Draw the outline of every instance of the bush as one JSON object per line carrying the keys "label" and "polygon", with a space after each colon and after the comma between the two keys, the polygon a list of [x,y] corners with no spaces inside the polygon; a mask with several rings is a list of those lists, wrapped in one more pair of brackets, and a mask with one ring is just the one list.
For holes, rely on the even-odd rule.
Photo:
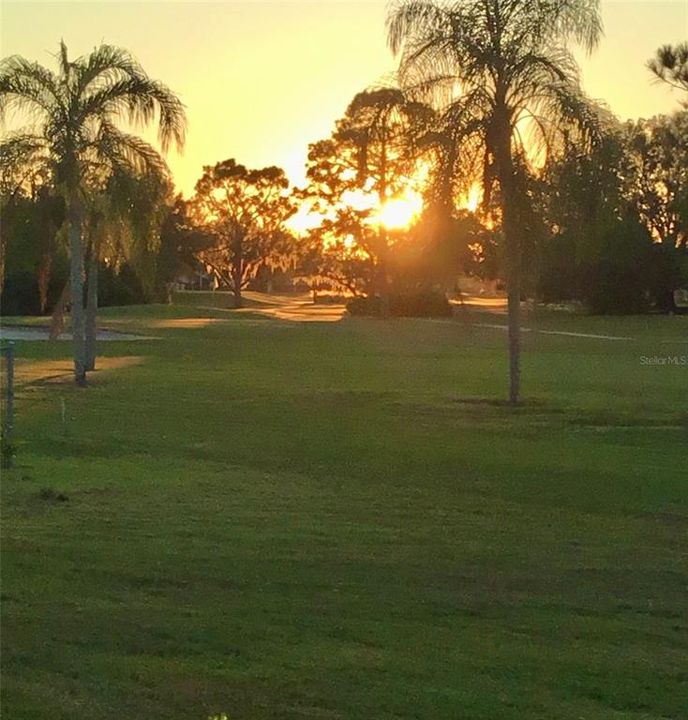
{"label": "bush", "polygon": [[3,288],[1,304],[2,308],[2,314],[6,316],[31,315],[40,315],[40,307],[38,286],[35,274],[29,271],[20,271],[7,275]]}
{"label": "bush", "polygon": [[647,230],[634,220],[625,220],[605,234],[595,262],[583,267],[583,274],[581,281],[584,297],[593,313],[598,314],[629,314],[646,312],[651,306],[650,281],[653,265],[652,241]]}
{"label": "bush", "polygon": [[422,290],[414,292],[392,294],[389,299],[390,305],[390,312],[393,316],[410,317],[449,317],[453,315],[452,307],[443,292],[432,290]]}
{"label": "bush", "polygon": [[675,311],[674,291],[688,284],[688,255],[685,250],[654,242],[645,227],[631,218],[617,222],[601,231],[598,237],[582,248],[578,245],[579,239],[570,233],[553,238],[543,252],[541,270],[538,286],[541,298],[548,303],[575,300],[583,301],[594,314],[618,314],[639,313],[655,310],[666,312]]}
{"label": "bush", "polygon": [[[101,262],[99,269],[98,302],[100,307],[119,305],[143,304],[152,301],[151,294],[147,291],[134,269],[128,264],[124,264],[118,272]],[[37,274],[37,270],[31,269],[8,272],[0,300],[3,315],[9,316],[24,315],[41,315]],[[68,278],[68,260],[60,256],[53,264],[49,285],[46,312],[52,312]]]}
{"label": "bush", "polygon": [[130,264],[124,263],[118,271],[102,263],[99,268],[98,301],[100,307],[131,305],[151,302],[152,298],[145,288],[140,278]]}
{"label": "bush", "polygon": [[347,303],[346,308],[348,313],[353,316],[368,316],[377,317],[383,315],[383,304],[382,299],[378,296],[359,296],[352,299]]}
{"label": "bush", "polygon": [[379,296],[357,297],[347,303],[347,310],[350,315],[379,317],[384,315],[386,310],[393,317],[449,317],[453,314],[452,307],[444,293],[433,290],[419,290],[406,292],[392,293],[387,298],[387,302]]}
{"label": "bush", "polygon": [[545,246],[542,253],[538,291],[543,303],[559,303],[567,301],[581,299],[580,284],[580,272],[576,262],[576,241],[568,232],[562,235],[553,237]]}

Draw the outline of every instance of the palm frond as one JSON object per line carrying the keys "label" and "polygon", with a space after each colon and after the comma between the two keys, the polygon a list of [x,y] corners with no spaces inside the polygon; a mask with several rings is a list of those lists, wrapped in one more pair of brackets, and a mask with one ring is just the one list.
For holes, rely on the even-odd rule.
{"label": "palm frond", "polygon": [[90,53],[77,59],[73,64],[78,75],[78,93],[81,97],[87,88],[91,87],[92,91],[111,84],[121,79],[132,78],[146,79],[147,75],[140,64],[127,50],[106,44],[100,44]]}
{"label": "palm frond", "polygon": [[90,117],[95,116],[111,122],[122,115],[133,125],[146,126],[158,118],[158,138],[164,153],[173,142],[178,149],[182,149],[185,141],[186,121],[184,106],[174,93],[163,84],[145,77],[129,77],[106,85],[86,95],[81,104],[80,120],[84,121]]}
{"label": "palm frond", "polygon": [[0,143],[0,182],[5,192],[15,193],[34,178],[43,177],[53,174],[52,160],[45,142],[41,136],[29,134],[13,134]]}
{"label": "palm frond", "polygon": [[410,0],[393,6],[388,16],[388,43],[399,56],[399,80],[403,90],[431,99],[436,107],[452,108],[445,115],[445,122],[452,123],[458,137],[464,136],[466,145],[474,148],[482,136],[489,164],[495,140],[494,113],[498,112],[510,122],[516,151],[522,155],[517,146],[532,145],[534,154],[547,153],[555,143],[558,129],[573,127],[592,141],[595,135],[597,116],[589,111],[586,100],[580,91],[578,66],[566,43],[570,41],[581,43],[588,51],[595,46],[602,32],[598,0],[458,0],[447,4],[432,0]]}
{"label": "palm frond", "polygon": [[58,80],[54,74],[36,62],[30,62],[19,56],[15,55],[6,58],[0,62],[0,121],[3,121],[8,111],[14,111],[26,113],[31,117],[37,114],[47,116],[60,112],[64,113],[65,108]]}
{"label": "palm frond", "polygon": [[447,7],[432,0],[414,0],[410,2],[398,2],[392,5],[387,17],[387,29],[388,45],[394,54],[400,53],[405,44],[417,37],[432,37],[436,35],[438,30],[446,26],[449,12]]}
{"label": "palm frond", "polygon": [[169,168],[158,152],[148,143],[137,136],[122,131],[112,124],[103,121],[98,135],[91,145],[91,149],[104,160],[110,163],[113,171],[119,172],[126,171],[163,178],[169,178]]}

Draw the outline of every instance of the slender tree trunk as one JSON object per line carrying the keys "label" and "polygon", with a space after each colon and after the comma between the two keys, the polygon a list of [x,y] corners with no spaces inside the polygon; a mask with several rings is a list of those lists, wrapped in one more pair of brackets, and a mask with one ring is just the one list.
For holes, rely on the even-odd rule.
{"label": "slender tree trunk", "polygon": [[377,259],[377,265],[375,270],[376,276],[376,292],[380,298],[382,317],[387,318],[390,316],[390,287],[388,275],[388,256],[387,237],[386,232],[380,227],[380,252]]}
{"label": "slender tree trunk", "polygon": [[507,256],[507,274],[508,333],[509,347],[509,374],[510,378],[509,399],[510,404],[517,404],[520,400],[521,370],[520,365],[521,346],[520,309],[521,297],[521,269],[519,241],[512,226],[508,231],[505,226],[505,232]]}
{"label": "slender tree trunk", "polygon": [[96,358],[97,316],[98,300],[98,254],[96,246],[92,246],[88,261],[87,282],[87,295],[85,329],[85,367],[87,371],[91,371],[95,370]]}
{"label": "slender tree trunk", "polygon": [[[376,283],[378,285],[377,290],[381,300],[381,312],[383,317],[387,318],[390,314],[390,291],[388,277],[388,262],[389,258],[388,237],[387,230],[381,221],[378,228],[380,248],[378,255],[378,277]],[[381,213],[384,208],[387,201],[387,149],[386,136],[383,129],[381,140],[380,181],[379,196],[378,200]]]}
{"label": "slender tree trunk", "polygon": [[516,405],[520,400],[520,392],[521,370],[520,365],[521,343],[520,313],[521,291],[521,256],[520,237],[518,223],[517,194],[515,171],[511,149],[511,125],[506,117],[499,119],[496,155],[502,200],[502,223],[505,240],[506,260],[508,319],[509,371],[509,403]]}
{"label": "slender tree trunk", "polygon": [[48,301],[48,293],[51,274],[52,259],[50,253],[47,252],[42,255],[39,266],[38,273],[38,284],[40,308],[41,314],[44,314],[46,310]]}
{"label": "slender tree trunk", "polygon": [[243,304],[242,292],[243,276],[241,258],[240,256],[239,258],[235,259],[234,266],[232,272],[232,282],[234,298],[234,307],[237,309],[241,308]]}
{"label": "slender tree trunk", "polygon": [[243,303],[242,294],[243,274],[244,270],[243,263],[243,239],[239,230],[234,241],[234,253],[232,271],[232,275],[234,298],[234,306],[238,309],[242,307]]}
{"label": "slender tree trunk", "polygon": [[52,313],[49,337],[50,340],[56,340],[63,331],[65,310],[70,298],[70,283],[68,279],[55,305]]}
{"label": "slender tree trunk", "polygon": [[82,222],[81,212],[78,199],[75,197],[76,193],[72,192],[69,201],[68,218],[69,228],[70,262],[71,312],[71,326],[73,337],[73,350],[75,383],[82,387],[86,385],[85,331],[83,296],[83,271]]}
{"label": "slender tree trunk", "polygon": [[0,229],[0,295],[2,294],[4,287],[5,276],[6,262],[6,248],[7,242],[3,232]]}

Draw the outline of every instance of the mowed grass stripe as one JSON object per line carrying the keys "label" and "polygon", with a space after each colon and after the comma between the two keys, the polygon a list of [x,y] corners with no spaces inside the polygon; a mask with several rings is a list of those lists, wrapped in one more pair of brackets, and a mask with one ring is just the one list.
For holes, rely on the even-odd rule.
{"label": "mowed grass stripe", "polygon": [[[60,383],[23,390],[18,403],[19,466],[3,477],[3,707],[10,718],[90,718],[114,713],[118,718],[202,718],[219,711],[236,718],[679,718],[688,704],[684,657],[688,627],[685,613],[687,504],[685,462],[687,370],[640,367],[635,351],[680,337],[685,325],[604,324],[611,334],[638,336],[632,349],[624,344],[535,334],[526,339],[525,385],[530,402],[516,411],[491,402],[505,394],[504,338],[460,319],[448,322],[347,320],[332,324],[298,324],[223,312],[224,323],[191,306],[108,311],[107,324],[162,336],[157,342],[103,344],[105,357],[140,357],[136,363],[98,372],[85,392]],[[23,343],[22,356],[30,361],[67,360],[69,348]],[[596,333],[598,320],[545,317],[536,322]],[[40,492],[47,487],[66,496],[64,502]]]}

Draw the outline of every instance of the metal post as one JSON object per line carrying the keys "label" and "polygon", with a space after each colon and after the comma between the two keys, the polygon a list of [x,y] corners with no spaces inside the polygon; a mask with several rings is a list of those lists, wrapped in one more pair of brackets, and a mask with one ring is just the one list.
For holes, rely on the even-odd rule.
{"label": "metal post", "polygon": [[2,467],[9,468],[12,464],[12,444],[14,412],[14,344],[8,341],[2,349],[2,353],[5,357],[6,369],[5,412],[3,420],[2,455]]}
{"label": "metal post", "polygon": [[7,383],[6,391],[7,395],[6,416],[6,424],[8,439],[11,438],[13,429],[14,409],[14,346],[12,342],[9,342],[6,351],[6,361],[7,365],[6,369],[7,377],[6,383]]}

